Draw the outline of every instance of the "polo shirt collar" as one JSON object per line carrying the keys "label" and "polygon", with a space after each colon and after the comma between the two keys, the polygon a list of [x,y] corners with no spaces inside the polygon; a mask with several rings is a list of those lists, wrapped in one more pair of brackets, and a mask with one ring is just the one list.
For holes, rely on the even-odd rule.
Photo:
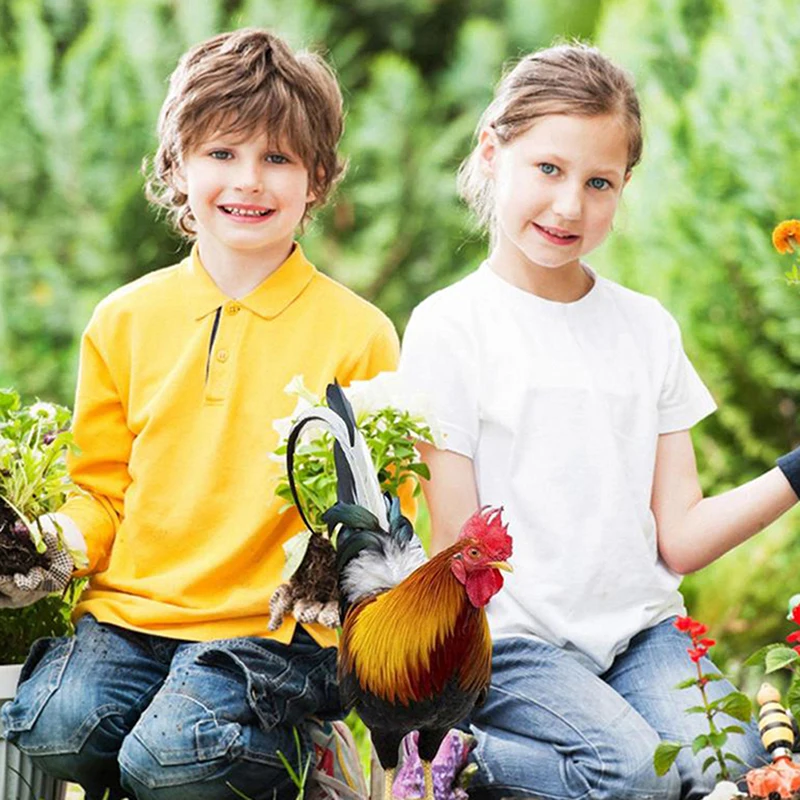
{"label": "polo shirt collar", "polygon": [[194,317],[199,320],[234,299],[243,307],[266,319],[276,318],[298,297],[316,274],[316,269],[306,258],[299,243],[295,242],[291,254],[276,270],[243,298],[231,298],[224,294],[207,272],[200,259],[198,246],[195,242],[190,254],[183,263],[183,273],[188,285],[187,303]]}

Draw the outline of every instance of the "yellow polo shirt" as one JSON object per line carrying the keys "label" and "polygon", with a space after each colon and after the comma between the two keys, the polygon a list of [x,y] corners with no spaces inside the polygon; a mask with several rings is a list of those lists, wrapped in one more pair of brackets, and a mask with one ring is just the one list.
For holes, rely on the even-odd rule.
{"label": "yellow polo shirt", "polygon": [[[285,557],[281,545],[302,527],[295,509],[279,514],[284,502],[273,494],[282,466],[270,457],[279,442],[272,421],[291,415],[296,401],[282,390],[296,374],[302,374],[307,386],[319,396],[334,378],[344,385],[396,367],[399,345],[393,325],[378,309],[315,269],[297,244],[289,258],[247,297],[234,300],[224,295],[204,269],[196,249],[179,264],[154,272],[116,291],[99,304],[83,335],[73,431],[80,452],[70,458],[70,476],[84,492],[71,497],[61,510],[77,523],[87,542],[91,580],[75,614],[92,613],[98,620],[158,635],[198,641],[252,635],[290,642],[296,622],[290,617],[276,633],[268,632],[269,600],[280,580]],[[306,626],[321,645],[335,645],[336,633],[320,626]]]}

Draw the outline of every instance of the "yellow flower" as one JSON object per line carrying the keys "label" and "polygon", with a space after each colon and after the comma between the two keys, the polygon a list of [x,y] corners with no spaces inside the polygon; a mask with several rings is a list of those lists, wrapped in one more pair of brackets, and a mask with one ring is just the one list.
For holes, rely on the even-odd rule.
{"label": "yellow flower", "polygon": [[774,230],[772,236],[773,245],[779,253],[784,254],[791,253],[795,248],[800,249],[800,220],[785,220],[778,224]]}

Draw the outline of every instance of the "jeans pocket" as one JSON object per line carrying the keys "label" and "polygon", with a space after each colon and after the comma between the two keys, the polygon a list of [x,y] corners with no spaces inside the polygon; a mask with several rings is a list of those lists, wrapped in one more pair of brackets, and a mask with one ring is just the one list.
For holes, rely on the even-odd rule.
{"label": "jeans pocket", "polygon": [[256,657],[262,659],[265,655],[283,665],[283,660],[271,654],[256,650],[251,654],[243,651],[241,643],[236,653],[220,648],[211,648],[201,653],[197,658],[197,662],[202,665],[235,672],[244,682],[247,703],[264,731],[269,731],[282,722],[282,716],[276,704],[269,680],[270,671],[265,671],[252,662]]}
{"label": "jeans pocket", "polygon": [[296,724],[311,715],[324,719],[339,719],[343,714],[337,678],[336,655],[336,648],[320,649],[313,657],[297,657],[290,660],[292,679],[285,682],[279,695],[284,703],[284,719],[292,724]]}
{"label": "jeans pocket", "polygon": [[22,669],[15,699],[3,707],[3,727],[13,741],[13,734],[32,729],[47,702],[61,685],[64,672],[75,645],[74,637],[39,639],[34,644]]}

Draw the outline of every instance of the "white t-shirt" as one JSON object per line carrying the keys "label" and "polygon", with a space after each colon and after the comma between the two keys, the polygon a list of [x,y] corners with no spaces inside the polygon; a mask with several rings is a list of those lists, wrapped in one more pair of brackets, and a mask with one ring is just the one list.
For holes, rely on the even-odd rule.
{"label": "white t-shirt", "polygon": [[603,672],[637,633],[684,609],[677,576],[659,558],[650,503],[658,434],[688,429],[715,409],[715,403],[684,353],[677,323],[658,301],[591,273],[596,282],[586,295],[573,303],[551,302],[512,286],[483,264],[475,273],[425,299],[413,312],[403,340],[400,370],[407,387],[422,394],[438,416],[447,449],[473,458],[480,504],[503,507],[513,541],[513,572],[487,609],[493,637],[532,636],[585,653]]}

